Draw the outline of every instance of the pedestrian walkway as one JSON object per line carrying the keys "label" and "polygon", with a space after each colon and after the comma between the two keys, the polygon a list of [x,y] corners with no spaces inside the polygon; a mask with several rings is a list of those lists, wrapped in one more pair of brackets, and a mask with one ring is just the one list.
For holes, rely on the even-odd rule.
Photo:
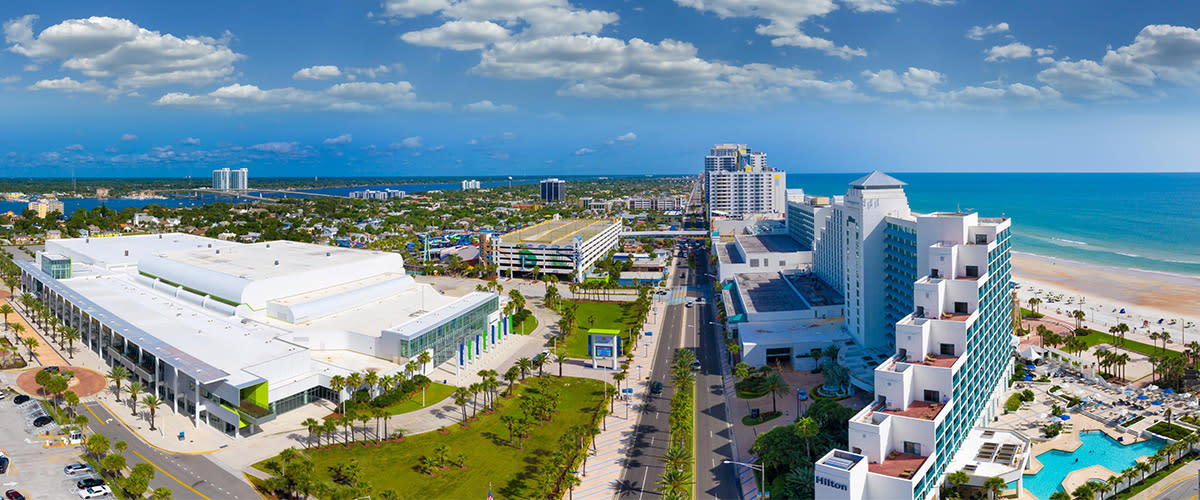
{"label": "pedestrian walkway", "polygon": [[[628,387],[641,396],[623,401],[619,399],[613,407],[615,411],[603,419],[601,432],[597,437],[586,470],[582,470],[581,485],[574,490],[574,498],[582,500],[609,500],[620,491],[620,480],[636,437],[637,424],[648,395],[648,379],[656,355],[665,317],[665,303],[660,302],[653,307],[654,311],[648,319],[644,329],[657,333],[647,338],[639,352],[635,351],[634,361],[631,365]],[[591,378],[596,378],[596,370],[576,364],[577,369],[589,369]],[[604,370],[605,380],[611,381],[611,370]]]}
{"label": "pedestrian walkway", "polygon": [[[8,303],[16,312],[9,315],[8,319],[11,324],[23,324],[24,331],[20,338],[35,338],[39,345],[33,351],[34,359],[28,361],[31,366],[37,365],[44,366],[68,366],[72,364],[53,348],[48,336],[44,336],[39,328],[34,328],[28,315],[23,306],[19,305],[19,300],[12,300],[8,291],[0,291],[0,303]],[[17,346],[22,356],[28,357],[28,349],[22,344]]]}

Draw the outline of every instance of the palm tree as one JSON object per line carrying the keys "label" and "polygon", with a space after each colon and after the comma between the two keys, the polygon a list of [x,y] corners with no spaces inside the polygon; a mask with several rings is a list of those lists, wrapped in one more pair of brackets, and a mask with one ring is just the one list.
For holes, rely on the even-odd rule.
{"label": "palm tree", "polygon": [[368,371],[363,377],[363,382],[367,387],[368,392],[373,398],[376,394],[375,389],[379,382],[380,378],[377,372],[373,371]]}
{"label": "palm tree", "polygon": [[[371,417],[375,418],[376,422],[376,432],[377,442],[379,442],[383,436],[388,436],[387,427],[387,423],[389,415],[388,411],[386,409],[378,407],[371,407]],[[383,435],[379,433],[380,429],[380,422],[382,420]]]}
{"label": "palm tree", "polygon": [[130,383],[126,390],[126,392],[130,395],[130,399],[132,403],[133,411],[132,415],[136,416],[137,412],[136,411],[138,401],[137,398],[138,394],[144,390],[143,384],[139,381],[135,381]]}
{"label": "palm tree", "polygon": [[1031,297],[1028,301],[1031,310],[1037,312],[1038,307],[1042,300],[1036,297]]}
{"label": "palm tree", "polygon": [[362,373],[354,372],[346,377],[346,384],[349,394],[349,399],[354,399],[356,391],[359,391],[364,383]]}
{"label": "palm tree", "polygon": [[505,373],[503,377],[509,383],[509,387],[507,391],[511,396],[514,387],[516,382],[519,378],[520,374],[520,369],[515,365],[509,368]]}
{"label": "palm tree", "polygon": [[946,479],[955,489],[961,496],[961,485],[965,484],[970,481],[970,477],[965,471],[960,470],[948,474]]}
{"label": "palm tree", "polygon": [[16,340],[17,343],[21,343],[21,334],[24,333],[25,329],[23,325],[19,323],[9,325],[10,330],[13,332],[15,341]]}
{"label": "palm tree", "polygon": [[991,499],[994,500],[1000,491],[1005,488],[1007,483],[1000,477],[990,477],[983,483],[983,488],[988,491]]}
{"label": "palm tree", "polygon": [[1086,312],[1080,309],[1077,309],[1071,312],[1071,316],[1076,320],[1076,326],[1075,330],[1077,331],[1081,329],[1081,324],[1084,319],[1086,319]]}
{"label": "palm tree", "polygon": [[69,358],[73,359],[74,348],[73,345],[75,341],[81,339],[81,336],[77,329],[73,327],[68,326],[63,328],[63,330],[60,339],[64,340],[68,345]]}
{"label": "palm tree", "polygon": [[[318,433],[321,425],[322,424],[315,419],[310,417],[301,422],[302,426],[306,427],[309,433],[308,445],[311,446],[312,437]],[[321,445],[320,444],[319,438],[317,445]]]}
{"label": "palm tree", "polygon": [[152,500],[172,500],[172,490],[168,488],[164,487],[157,487],[152,492]]}
{"label": "palm tree", "polygon": [[1145,475],[1151,471],[1151,466],[1148,462],[1142,461],[1144,462],[1138,462],[1133,468],[1140,474],[1139,482],[1145,479]]}
{"label": "palm tree", "polygon": [[444,468],[446,467],[446,460],[449,454],[450,450],[449,446],[445,445],[441,445],[434,449],[434,454],[437,461],[438,461],[439,467]]}
{"label": "palm tree", "polygon": [[666,451],[663,457],[664,463],[668,470],[673,469],[680,469],[690,463],[691,459],[691,452],[685,446],[671,445]]}
{"label": "palm tree", "polygon": [[820,430],[820,428],[816,420],[810,417],[802,417],[794,424],[797,435],[805,440],[807,455],[811,461],[811,445],[810,440],[818,434]]}
{"label": "palm tree", "polygon": [[1094,500],[1093,483],[1083,483],[1072,492],[1072,500]]}
{"label": "palm tree", "polygon": [[1106,484],[1110,487],[1110,491],[1115,491],[1120,485],[1123,479],[1120,475],[1112,475],[1106,480]]}
{"label": "palm tree", "polygon": [[518,360],[516,365],[520,370],[520,380],[523,380],[529,370],[532,366],[532,362],[528,357],[523,357]]}
{"label": "palm tree", "polygon": [[[36,338],[31,337],[27,337],[22,340],[22,342],[28,350],[29,357],[32,359],[33,357],[33,350],[37,348],[40,345]],[[14,325],[14,330],[22,325]]]}
{"label": "palm tree", "polygon": [[776,396],[785,396],[790,392],[790,387],[779,372],[773,372],[764,377],[764,386],[772,396],[773,409],[773,413],[777,413]]}
{"label": "palm tree", "polygon": [[0,313],[3,317],[4,323],[6,330],[8,326],[8,316],[16,311],[7,303],[2,303],[4,304],[0,304]]}
{"label": "palm tree", "polygon": [[417,360],[420,366],[422,375],[427,375],[426,365],[432,361],[432,358],[429,351],[423,351],[418,355]]}
{"label": "palm tree", "polygon": [[1111,492],[1114,488],[1106,482],[1090,482],[1093,493],[1098,494],[1101,499],[1104,499],[1107,493]]}
{"label": "palm tree", "polygon": [[150,430],[155,431],[155,423],[156,411],[165,403],[155,395],[149,394],[142,398],[141,403],[149,410],[150,416]]}
{"label": "palm tree", "polygon": [[681,500],[685,497],[687,485],[693,484],[690,472],[685,469],[670,469],[663,474],[657,483],[659,486],[659,491],[664,499],[668,499]]}
{"label": "palm tree", "polygon": [[122,382],[130,377],[130,373],[122,365],[117,365],[112,368],[109,371],[106,375],[106,377],[115,384],[115,391],[117,402],[120,402],[120,394],[122,393],[121,386]]}
{"label": "palm tree", "polygon": [[462,413],[461,425],[466,426],[467,415],[465,409],[466,403],[468,402],[470,395],[468,389],[459,386],[453,393],[454,403],[460,406]]}
{"label": "palm tree", "polygon": [[341,375],[334,375],[330,380],[329,384],[331,389],[337,394],[342,404],[342,413],[345,413],[345,403],[347,398],[341,397],[341,391],[347,387],[346,378]]}
{"label": "palm tree", "polygon": [[1131,329],[1128,324],[1121,322],[1116,327],[1120,335],[1122,346],[1125,342],[1125,336]]}

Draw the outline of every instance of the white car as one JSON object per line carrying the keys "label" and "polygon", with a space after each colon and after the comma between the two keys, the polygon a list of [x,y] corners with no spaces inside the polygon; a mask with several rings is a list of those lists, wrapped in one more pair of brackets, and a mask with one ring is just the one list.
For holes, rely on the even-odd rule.
{"label": "white car", "polygon": [[88,499],[102,497],[111,494],[111,489],[106,485],[105,485],[83,489],[78,492],[79,497],[83,499]]}

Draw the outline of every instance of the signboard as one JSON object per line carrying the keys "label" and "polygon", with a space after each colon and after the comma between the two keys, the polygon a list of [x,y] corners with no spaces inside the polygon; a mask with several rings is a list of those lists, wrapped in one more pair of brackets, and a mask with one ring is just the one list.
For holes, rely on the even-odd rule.
{"label": "signboard", "polygon": [[595,356],[598,357],[613,357],[613,346],[596,346],[595,351],[596,351]]}

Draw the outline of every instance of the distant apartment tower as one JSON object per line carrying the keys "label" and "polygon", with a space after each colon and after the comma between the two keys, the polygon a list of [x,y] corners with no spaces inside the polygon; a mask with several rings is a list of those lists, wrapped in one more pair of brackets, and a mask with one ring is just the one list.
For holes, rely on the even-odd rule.
{"label": "distant apartment tower", "polygon": [[548,202],[561,202],[566,200],[566,182],[556,178],[541,180],[540,187],[540,192],[541,200]]}
{"label": "distant apartment tower", "polygon": [[230,170],[230,189],[237,191],[244,191],[248,189],[248,168],[242,168],[240,169],[236,169]]}
{"label": "distant apartment tower", "polygon": [[461,190],[467,190],[480,189],[481,185],[480,181],[471,179],[473,180],[463,180],[461,184]]}
{"label": "distant apartment tower", "polygon": [[229,168],[223,168],[219,169],[212,170],[212,189],[215,190],[226,191],[230,189],[231,185],[231,172]]}
{"label": "distant apartment tower", "polygon": [[108,199],[109,195],[109,188],[100,187],[95,189],[96,198],[102,201]]}
{"label": "distant apartment tower", "polygon": [[349,197],[353,199],[364,199],[387,200],[406,197],[406,191],[392,189],[378,190],[364,189],[366,190],[353,191],[349,193]]}
{"label": "distant apartment tower", "polygon": [[968,485],[979,487],[988,479],[996,476],[1007,482],[1016,482],[1019,492],[1030,454],[1028,439],[1015,432],[985,428],[1001,410],[1001,400],[1013,369],[1010,282],[1010,221],[1005,218],[980,218],[976,213],[935,213],[916,217],[910,234],[900,236],[892,218],[886,218],[882,227],[894,239],[910,239],[916,254],[912,260],[923,276],[911,284],[912,307],[895,325],[895,354],[874,369],[875,400],[848,421],[849,450],[832,450],[814,465],[815,498],[822,500],[935,499],[946,474],[960,470],[968,473]]}
{"label": "distant apartment tower", "polygon": [[64,207],[63,203],[55,198],[41,198],[28,203],[27,208],[36,213],[37,216],[44,219],[48,214],[56,212],[60,214],[64,214]]}
{"label": "distant apartment tower", "polygon": [[786,209],[786,174],[767,166],[765,153],[751,151],[745,144],[716,144],[705,158],[705,189],[710,215],[741,217],[748,214],[763,213],[784,214]]}

